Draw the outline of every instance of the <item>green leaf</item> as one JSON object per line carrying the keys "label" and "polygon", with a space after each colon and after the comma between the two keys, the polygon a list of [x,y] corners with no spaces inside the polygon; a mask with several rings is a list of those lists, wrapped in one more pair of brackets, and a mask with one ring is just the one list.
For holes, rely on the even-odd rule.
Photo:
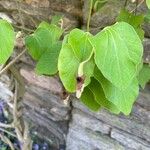
{"label": "green leaf", "polygon": [[26,46],[28,50],[28,52],[32,57],[33,59],[38,60],[39,60],[42,55],[48,48],[51,43],[51,40],[48,39],[51,39],[51,34],[48,33],[50,32],[46,29],[42,28],[38,28],[33,35],[27,36],[25,39]]}
{"label": "green leaf", "polygon": [[51,20],[51,24],[53,24],[58,25],[60,21],[62,18],[62,16],[56,15],[54,16],[53,16]]}
{"label": "green leaf", "polygon": [[114,113],[118,114],[120,112],[117,108],[112,102],[108,101],[106,97],[105,96],[104,92],[99,81],[94,78],[93,79],[92,77],[91,82],[88,86],[88,87],[92,92],[94,96],[95,101],[100,105],[105,108]]}
{"label": "green leaf", "polygon": [[1,150],[7,150],[7,147],[3,146],[2,146]]}
{"label": "green leaf", "polygon": [[40,58],[36,66],[36,72],[41,75],[43,74],[46,75],[51,75],[56,74],[58,70],[57,66],[58,62],[58,57],[60,52],[61,46],[61,42],[59,42],[55,44],[44,53]]}
{"label": "green leaf", "polygon": [[97,111],[102,107],[95,101],[94,96],[90,89],[87,87],[86,87],[83,92],[80,99],[82,100],[80,101],[84,104],[90,109],[94,111]]}
{"label": "green leaf", "polygon": [[137,73],[137,68],[142,59],[143,49],[143,47],[141,41],[135,31],[133,27],[127,23],[123,22],[121,22],[113,25],[109,27],[107,27],[99,33],[93,38],[91,39],[93,45],[95,49],[95,62],[98,67],[104,76],[104,77],[108,79],[112,84],[121,89],[126,89],[130,84],[135,77]]}
{"label": "green leaf", "polygon": [[60,39],[61,34],[62,36],[63,30],[62,29],[54,24],[48,24],[47,22],[44,22],[40,23],[40,24],[38,28],[42,28],[47,29],[49,30],[49,34],[51,34],[51,43],[53,44]]}
{"label": "green leaf", "polygon": [[150,0],[146,0],[147,7],[150,9]]}
{"label": "green leaf", "polygon": [[136,78],[134,78],[128,87],[124,90],[121,89],[116,87],[110,82],[105,78],[99,70],[98,68],[95,68],[94,73],[94,77],[100,82],[105,94],[106,98],[111,102],[122,112],[126,115],[129,115],[130,111],[131,113],[132,106],[138,95],[139,89],[138,82]]}
{"label": "green leaf", "polygon": [[12,24],[10,24],[6,21],[4,20],[0,20],[0,38],[1,36],[0,41],[0,64],[4,64],[8,59],[11,55],[13,51],[15,39],[15,34],[13,29],[11,25]]}
{"label": "green leaf", "polygon": [[94,66],[94,60],[92,56],[93,50],[93,48],[88,38],[92,36],[88,33],[82,32],[84,31],[77,29],[73,29],[67,37],[67,41],[66,38],[64,43],[63,41],[63,45],[59,56],[58,65],[59,74],[62,82],[66,89],[70,92],[75,92],[77,88],[78,90],[77,78],[80,77],[82,81],[79,84],[85,85],[81,87],[83,87],[89,84],[90,80],[90,76],[93,74]]}
{"label": "green leaf", "polygon": [[33,59],[38,60],[45,51],[49,49],[49,47],[50,47],[58,41],[62,33],[62,30],[58,27],[54,25],[50,25],[47,23],[46,22],[42,22],[34,33],[34,34],[31,35],[26,37],[25,42],[27,48],[29,53],[33,58]]}
{"label": "green leaf", "polygon": [[143,67],[140,72],[138,78],[139,83],[143,89],[144,89],[147,82],[150,81],[150,66],[148,64],[144,64]]}
{"label": "green leaf", "polygon": [[61,43],[59,40],[60,36],[62,35],[62,31],[60,28],[53,24],[49,24],[45,22],[42,22],[37,29],[34,34],[30,35],[31,36],[26,37],[25,42],[28,49],[29,54],[34,58],[32,59],[38,60],[38,62],[36,68],[36,72],[41,75],[41,74],[48,75],[53,75],[57,73],[58,69],[57,67],[58,63],[58,58],[61,47]]}
{"label": "green leaf", "polygon": [[144,38],[144,32],[142,28],[142,25],[144,21],[144,15],[136,15],[132,13],[128,12],[128,11],[123,9],[122,11],[121,9],[121,11],[118,17],[117,16],[117,21],[120,22],[126,22],[133,26],[135,30],[139,36],[142,41]]}
{"label": "green leaf", "polygon": [[144,21],[147,23],[150,23],[150,9],[148,9],[144,17]]}
{"label": "green leaf", "polygon": [[93,10],[96,12],[100,10],[108,1],[109,0],[94,0],[93,3]]}

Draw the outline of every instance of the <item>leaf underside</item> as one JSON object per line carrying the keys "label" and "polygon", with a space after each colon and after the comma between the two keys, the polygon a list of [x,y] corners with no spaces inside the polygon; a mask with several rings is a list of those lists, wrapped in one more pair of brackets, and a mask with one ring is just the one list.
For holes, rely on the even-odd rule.
{"label": "leaf underside", "polygon": [[[59,57],[58,64],[58,68],[60,77],[66,89],[70,92],[75,92],[77,88],[78,69],[79,69],[80,64],[85,61],[89,58],[92,52],[93,48],[89,40],[89,37],[91,37],[91,35],[82,31],[83,30],[75,29],[70,32],[71,33],[67,36],[67,40],[64,40],[67,42],[63,43],[63,44]],[[83,70],[83,74],[84,82],[85,86],[89,84],[90,80],[90,76],[93,74],[94,68],[94,60],[91,58],[84,66],[82,72]]]}

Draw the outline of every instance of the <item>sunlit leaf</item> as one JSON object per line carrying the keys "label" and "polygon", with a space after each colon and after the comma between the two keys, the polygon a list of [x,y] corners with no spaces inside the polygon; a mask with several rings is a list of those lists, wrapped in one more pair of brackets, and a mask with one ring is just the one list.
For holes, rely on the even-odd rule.
{"label": "sunlit leaf", "polygon": [[3,20],[0,20],[0,64],[4,64],[8,59],[11,55],[13,51],[15,39],[15,34],[13,29],[11,25],[11,23],[10,25],[7,21]]}
{"label": "sunlit leaf", "polygon": [[150,9],[150,0],[146,0],[147,7]]}
{"label": "sunlit leaf", "polygon": [[[73,29],[68,36],[67,41],[64,43],[63,44],[59,57],[58,65],[59,73],[61,80],[63,83],[66,89],[70,92],[75,92],[81,84],[84,84],[84,86],[88,85],[90,81],[90,77],[93,73],[94,67],[94,61],[92,55],[93,48],[88,38],[92,36],[88,33],[82,32],[84,31],[77,29]],[[77,83],[77,78],[80,77],[79,81],[78,82],[80,83]],[[80,75],[81,72],[81,77]]]}
{"label": "sunlit leaf", "polygon": [[99,33],[92,39],[92,43],[95,49],[95,60],[96,64],[106,79],[107,79],[115,86],[121,89],[126,89],[130,84],[137,74],[137,68],[142,59],[143,51],[143,47],[141,41],[135,31],[133,27],[127,23],[123,22],[121,22],[113,25],[109,27],[107,27]]}

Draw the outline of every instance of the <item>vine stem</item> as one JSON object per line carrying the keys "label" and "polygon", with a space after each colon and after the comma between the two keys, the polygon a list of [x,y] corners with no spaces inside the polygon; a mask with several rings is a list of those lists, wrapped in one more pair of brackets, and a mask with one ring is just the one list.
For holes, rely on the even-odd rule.
{"label": "vine stem", "polygon": [[14,27],[28,32],[32,32],[30,33],[34,32],[34,30],[27,28],[23,26],[18,26],[14,24],[13,25]]}
{"label": "vine stem", "polygon": [[0,128],[0,131],[4,132],[8,134],[13,137],[17,138],[18,137],[14,134],[6,130],[7,129]]}
{"label": "vine stem", "polygon": [[13,124],[5,124],[0,122],[0,127],[5,128],[13,128]]}
{"label": "vine stem", "polygon": [[11,141],[4,135],[3,136],[0,132],[0,139],[4,142],[10,146],[11,150],[15,150],[15,149]]}
{"label": "vine stem", "polygon": [[144,1],[145,0],[141,0],[140,3],[136,6],[137,7],[133,9],[130,13],[134,12],[134,11],[140,7]]}
{"label": "vine stem", "polygon": [[26,49],[24,49],[20,54],[9,63],[0,71],[0,75],[4,73],[8,68],[9,70],[9,67],[13,65],[26,51]]}
{"label": "vine stem", "polygon": [[89,32],[90,28],[90,23],[92,10],[93,2],[93,0],[90,0],[90,5],[88,18],[87,23],[87,32]]}
{"label": "vine stem", "polygon": [[124,9],[127,5],[128,0],[125,0],[124,7]]}

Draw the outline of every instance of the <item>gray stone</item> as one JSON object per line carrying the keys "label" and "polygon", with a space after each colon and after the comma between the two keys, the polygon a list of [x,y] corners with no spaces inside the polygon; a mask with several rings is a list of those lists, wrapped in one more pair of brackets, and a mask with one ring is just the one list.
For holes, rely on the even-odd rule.
{"label": "gray stone", "polygon": [[[144,39],[144,45],[143,43],[144,47],[144,53],[143,58],[145,63],[150,63],[150,39]],[[150,31],[150,30],[149,29],[149,31]]]}
{"label": "gray stone", "polygon": [[111,133],[111,137],[115,139],[121,143],[121,144],[125,146],[127,150],[131,149],[136,150],[150,150],[150,143],[148,143],[145,141],[141,139],[134,136],[135,135],[128,134],[123,131],[115,130],[117,129],[112,129]]}
{"label": "gray stone", "polygon": [[49,0],[51,1],[45,0],[27,0],[23,1],[9,0],[1,0],[0,3],[0,10],[1,12],[5,12],[12,18],[14,23],[32,28],[34,28],[42,21],[50,21],[53,15],[60,15],[64,17],[64,26],[63,24],[64,29],[70,30],[71,29],[76,27],[79,23],[77,19],[75,18],[79,17],[80,18],[82,14],[81,13],[81,7],[79,7],[80,1],[78,0],[77,3],[79,5],[72,5],[75,4],[71,1],[61,1]]}
{"label": "gray stone", "polygon": [[29,85],[35,85],[33,86],[41,87],[43,89],[50,91],[55,94],[60,94],[64,91],[63,90],[62,86],[57,77],[49,77],[41,75],[37,75],[35,72],[33,67],[27,66],[23,67],[23,65],[20,70],[20,74],[22,75]]}
{"label": "gray stone", "polygon": [[[73,100],[73,106],[96,118],[109,125],[113,128],[117,128],[127,132],[141,138],[146,140],[150,142],[150,128],[149,121],[150,123],[149,111],[145,109],[145,111],[142,107],[138,106],[135,106],[132,112],[129,116],[119,115],[114,115],[104,110],[102,110],[96,113],[89,111],[84,105],[79,102],[79,100]],[[148,101],[150,96],[148,96],[147,95]]]}
{"label": "gray stone", "polygon": [[0,82],[0,99],[6,101],[6,102],[10,102],[13,98],[13,94],[4,83]]}
{"label": "gray stone", "polygon": [[[74,150],[122,150],[125,148],[122,146],[116,141],[107,136],[97,132],[92,132],[94,131],[84,128],[83,128],[77,125],[71,124],[69,129],[69,133],[68,134],[66,143],[67,149],[68,150],[72,150],[73,146],[74,148]],[[78,146],[78,141],[80,141],[79,144]]]}
{"label": "gray stone", "polygon": [[[98,27],[102,29],[103,28],[106,26],[111,25],[115,20],[115,19],[119,13],[120,10],[123,5],[123,2],[121,2],[118,0],[109,0],[99,11],[95,12],[94,11],[91,17],[90,26],[94,28],[98,28]],[[84,24],[88,23],[87,22],[88,17],[88,13],[86,12],[89,12],[90,4],[90,0],[84,0],[83,14]]]}
{"label": "gray stone", "polygon": [[140,91],[143,91],[141,92],[140,92],[137,102],[139,105],[148,110],[150,110],[150,97],[149,93],[150,89],[150,84],[147,84],[145,89]]}
{"label": "gray stone", "polygon": [[[124,6],[125,0],[109,0],[99,11],[95,12],[94,11],[91,17],[91,21],[90,24],[91,28],[91,32],[95,34],[96,33],[105,27],[114,24],[116,21],[116,19],[119,14],[120,10],[124,8]],[[87,22],[88,14],[87,12],[89,12],[89,1],[91,0],[84,0],[83,15],[84,24],[88,23]],[[144,2],[138,9],[137,12],[137,14],[142,13],[142,14],[147,12],[148,9],[147,8]],[[148,37],[150,37],[150,29],[149,24],[145,23],[142,26],[145,31],[145,35]],[[129,4],[127,8],[130,12],[131,11],[136,8],[134,4]]]}
{"label": "gray stone", "polygon": [[35,110],[34,110],[30,107],[25,106],[24,110],[25,112],[25,116],[24,116],[27,121],[28,121],[30,125],[30,129],[35,133],[37,132],[39,137],[41,137],[41,139],[47,140],[50,144],[52,146],[58,149],[60,144],[66,145],[65,144],[66,136],[67,132],[68,122],[66,121],[54,121],[40,113]]}
{"label": "gray stone", "polygon": [[148,110],[136,104],[135,105],[133,108],[132,113],[132,119],[136,120],[138,122],[143,124],[150,125],[150,110]]}
{"label": "gray stone", "polygon": [[54,94],[53,94],[49,91],[47,91],[38,87],[33,86],[29,86],[25,89],[27,89],[27,93],[26,91],[24,98],[24,103],[34,111],[35,111],[39,114],[44,115],[42,116],[50,119],[54,121],[68,120],[69,116],[69,114],[68,114],[70,110],[69,103],[67,104],[64,103],[62,99],[58,96]]}
{"label": "gray stone", "polygon": [[84,141],[77,138],[73,136],[68,135],[67,145],[66,150],[95,150],[97,149],[92,147],[94,146],[90,144],[89,143],[88,141]]}
{"label": "gray stone", "polygon": [[89,129],[95,132],[100,132],[104,134],[109,134],[110,132],[111,127],[109,125],[105,124],[99,120],[81,111],[77,109],[73,109],[72,114],[72,124],[74,124],[80,126],[80,127]]}
{"label": "gray stone", "polygon": [[6,101],[7,102],[11,102],[13,99],[13,94],[10,88],[10,87],[14,87],[13,86],[11,82],[9,77],[5,74],[4,74],[0,76],[0,99]]}

